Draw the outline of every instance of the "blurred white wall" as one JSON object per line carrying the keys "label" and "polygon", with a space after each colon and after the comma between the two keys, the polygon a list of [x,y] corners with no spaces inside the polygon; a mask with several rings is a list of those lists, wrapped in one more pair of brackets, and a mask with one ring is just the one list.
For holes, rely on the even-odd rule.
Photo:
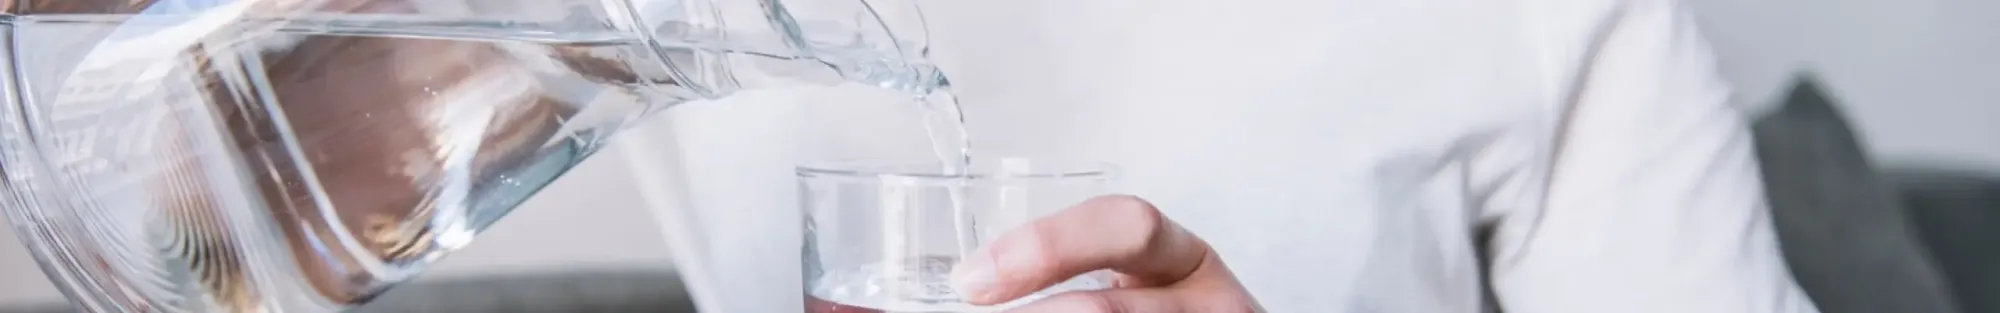
{"label": "blurred white wall", "polygon": [[1909,159],[1942,160],[2000,170],[2000,2],[1985,0],[1691,0],[1725,63],[1725,73],[1738,83],[1741,102],[1774,102],[1798,70],[1809,70],[1816,74],[1844,108],[1878,159],[1894,160]]}
{"label": "blurred white wall", "polygon": [[16,238],[11,228],[0,232],[0,307],[14,304],[50,301],[59,301],[60,296],[46,280],[33,260],[26,253],[25,249]]}

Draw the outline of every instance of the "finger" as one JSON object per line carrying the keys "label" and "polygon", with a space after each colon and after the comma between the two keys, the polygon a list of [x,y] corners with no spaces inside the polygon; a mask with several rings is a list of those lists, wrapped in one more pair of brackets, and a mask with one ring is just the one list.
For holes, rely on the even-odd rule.
{"label": "finger", "polygon": [[1185,298],[1168,289],[1114,289],[1097,291],[1075,292],[1062,294],[1006,311],[1006,313],[1161,313],[1186,312],[1189,306],[1184,303]]}
{"label": "finger", "polygon": [[1007,311],[1011,313],[1059,312],[1146,313],[1198,312],[1235,313],[1266,312],[1256,302],[1228,272],[1227,266],[1213,253],[1206,255],[1194,273],[1186,279],[1167,286],[1154,288],[1122,289],[1066,293]]}
{"label": "finger", "polygon": [[954,269],[953,281],[969,302],[985,305],[1001,303],[1023,296],[1084,273],[1101,269],[1111,269],[1127,276],[1131,282],[1146,284],[1166,284],[1184,279],[1198,267],[1210,251],[1207,245],[1166,218],[1147,201],[1132,196],[1107,196],[1093,199],[1005,234],[979,251],[971,254]]}

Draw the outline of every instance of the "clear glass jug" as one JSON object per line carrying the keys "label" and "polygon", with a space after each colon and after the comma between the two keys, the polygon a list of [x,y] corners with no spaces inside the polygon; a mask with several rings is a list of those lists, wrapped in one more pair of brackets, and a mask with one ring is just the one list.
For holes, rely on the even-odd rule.
{"label": "clear glass jug", "polygon": [[691,101],[724,97],[740,90],[796,83],[855,81],[921,94],[946,83],[925,60],[925,28],[912,0],[0,0],[6,105],[0,112],[0,205],[49,275],[80,308],[92,312],[333,312],[364,302],[458,247],[593,151],[608,135],[649,112]]}

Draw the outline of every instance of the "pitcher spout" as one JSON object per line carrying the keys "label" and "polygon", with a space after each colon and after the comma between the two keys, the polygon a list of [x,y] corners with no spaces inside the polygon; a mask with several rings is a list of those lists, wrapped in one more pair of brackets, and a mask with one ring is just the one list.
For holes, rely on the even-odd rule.
{"label": "pitcher spout", "polygon": [[707,99],[722,98],[742,90],[785,88],[800,85],[831,85],[846,82],[860,82],[898,90],[910,90],[938,85],[931,80],[941,78],[928,60],[929,34],[917,0],[634,0],[627,2],[631,13],[617,27],[641,34],[676,83],[659,86],[669,94],[688,94]]}

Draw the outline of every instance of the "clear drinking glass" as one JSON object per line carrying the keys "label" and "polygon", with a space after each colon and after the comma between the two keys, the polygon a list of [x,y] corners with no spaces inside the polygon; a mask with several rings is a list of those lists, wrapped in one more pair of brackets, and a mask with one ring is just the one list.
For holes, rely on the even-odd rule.
{"label": "clear drinking glass", "polygon": [[747,88],[850,81],[922,94],[944,82],[924,58],[926,32],[913,0],[0,0],[0,94],[0,191],[0,208],[58,286],[87,312],[325,312],[360,304],[457,248],[601,146],[607,136],[647,113],[687,102],[725,97]]}
{"label": "clear drinking glass", "polygon": [[1026,159],[976,160],[962,176],[935,162],[857,161],[828,162],[797,167],[804,220],[803,264],[807,313],[855,312],[905,313],[992,312],[1062,292],[1107,288],[1111,278],[1104,272],[1083,275],[1018,301],[993,307],[977,307],[965,303],[949,282],[950,273],[961,257],[1010,230],[1106,192],[1114,178],[1113,167],[1102,163],[1037,161]]}

